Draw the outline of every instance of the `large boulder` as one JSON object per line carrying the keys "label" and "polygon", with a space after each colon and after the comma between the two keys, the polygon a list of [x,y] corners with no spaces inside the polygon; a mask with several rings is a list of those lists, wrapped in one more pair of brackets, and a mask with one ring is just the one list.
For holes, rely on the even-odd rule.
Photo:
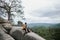
{"label": "large boulder", "polygon": [[25,33],[24,29],[23,31],[21,27],[13,27],[10,32],[10,35],[13,37],[17,40],[45,40],[45,39],[33,32],[30,32],[25,34]]}
{"label": "large boulder", "polygon": [[0,24],[0,27],[4,32],[9,33],[12,27],[13,26],[9,23],[2,23],[4,24]]}
{"label": "large boulder", "polygon": [[30,32],[26,34],[25,35],[23,38],[23,40],[45,40],[45,39],[33,32]]}
{"label": "large boulder", "polygon": [[3,28],[2,24],[0,24],[0,29],[2,29],[6,34],[7,32],[7,30]]}
{"label": "large boulder", "polygon": [[7,34],[0,28],[0,40],[14,40],[11,36]]}
{"label": "large boulder", "polygon": [[8,20],[3,18],[3,17],[0,16],[0,23],[5,22],[9,21]]}
{"label": "large boulder", "polygon": [[[12,27],[12,26],[10,22],[8,20],[1,17],[0,18],[0,25],[6,29],[8,32]],[[4,29],[4,31],[5,31],[5,30]]]}
{"label": "large boulder", "polygon": [[22,27],[12,27],[11,32],[10,30],[10,34],[14,39],[18,40],[22,40],[23,37],[25,32],[26,31],[22,30]]}
{"label": "large boulder", "polygon": [[7,22],[8,23],[4,23],[2,24],[5,29],[7,30],[11,30],[12,26],[11,23]]}

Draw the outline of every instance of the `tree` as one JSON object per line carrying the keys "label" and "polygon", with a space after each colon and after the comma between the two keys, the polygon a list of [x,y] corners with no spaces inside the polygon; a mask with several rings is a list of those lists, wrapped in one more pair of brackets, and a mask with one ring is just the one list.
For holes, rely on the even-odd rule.
{"label": "tree", "polygon": [[10,20],[11,11],[11,7],[4,1],[0,0],[1,5],[0,8],[1,8],[5,9],[8,14],[8,20]]}
{"label": "tree", "polygon": [[[21,0],[9,0],[9,2],[6,2],[6,0],[0,0],[0,8],[1,8],[5,9],[8,15],[8,19],[9,21],[13,21],[13,15],[14,17],[17,16],[23,18],[24,18],[24,16],[23,11],[24,13],[23,8],[21,4]],[[15,13],[15,14],[14,15],[14,13]],[[18,15],[15,15],[16,14]]]}

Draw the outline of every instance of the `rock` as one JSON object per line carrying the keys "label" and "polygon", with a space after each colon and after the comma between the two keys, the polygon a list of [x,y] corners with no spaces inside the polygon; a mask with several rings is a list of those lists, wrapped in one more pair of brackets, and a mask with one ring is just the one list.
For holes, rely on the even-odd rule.
{"label": "rock", "polygon": [[9,23],[2,23],[4,24],[0,24],[0,28],[6,33],[9,33],[12,27],[13,26]]}
{"label": "rock", "polygon": [[[25,34],[25,31],[21,29],[21,27],[13,27],[12,30],[10,31],[10,34],[13,37],[17,40],[46,40],[40,36],[33,32],[29,32],[29,33]],[[25,35],[24,34],[25,34]]]}
{"label": "rock", "polygon": [[7,34],[0,28],[0,40],[14,40],[11,36]]}
{"label": "rock", "polygon": [[2,32],[3,33],[4,33],[0,28],[0,40],[4,40]]}
{"label": "rock", "polygon": [[12,26],[10,23],[4,23],[2,24],[5,29],[7,30],[11,30]]}
{"label": "rock", "polygon": [[16,39],[17,40],[22,40],[22,39],[24,35],[25,31],[21,29],[23,28],[19,27],[13,27],[10,32],[10,35]]}
{"label": "rock", "polygon": [[[8,31],[10,31],[10,29],[12,28],[11,23],[7,19],[4,19],[4,18],[0,17],[0,24],[1,26],[4,27],[2,28],[3,30],[5,31],[5,29]],[[4,30],[3,28],[5,28]]]}
{"label": "rock", "polygon": [[23,38],[23,40],[45,40],[45,39],[33,32],[30,32],[26,34]]}
{"label": "rock", "polygon": [[0,24],[0,29],[2,29],[6,34],[7,32],[7,30],[2,27],[2,24]]}
{"label": "rock", "polygon": [[3,17],[0,16],[0,23],[4,22],[4,23],[8,21],[8,20],[3,18]]}

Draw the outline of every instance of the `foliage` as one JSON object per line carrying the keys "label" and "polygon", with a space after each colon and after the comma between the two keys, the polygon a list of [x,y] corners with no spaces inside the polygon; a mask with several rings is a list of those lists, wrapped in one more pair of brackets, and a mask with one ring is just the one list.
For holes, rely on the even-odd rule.
{"label": "foliage", "polygon": [[[21,4],[21,0],[9,0],[8,2],[7,0],[0,0],[0,9],[2,8],[7,11],[4,14],[6,14],[6,13],[8,14],[8,20],[13,22],[13,19],[17,16],[18,17],[19,16],[20,18],[23,18],[25,16],[23,15],[23,8]],[[17,14],[16,16],[15,14]],[[4,12],[4,11],[3,11]],[[2,14],[3,14],[3,13]],[[5,16],[6,16],[6,15]]]}
{"label": "foliage", "polygon": [[56,40],[60,39],[59,36],[60,38],[60,28],[54,28],[56,27],[60,27],[59,24],[54,24],[56,25],[48,27],[42,26],[37,27],[39,26],[35,26],[31,28],[32,30],[33,31],[47,40]]}

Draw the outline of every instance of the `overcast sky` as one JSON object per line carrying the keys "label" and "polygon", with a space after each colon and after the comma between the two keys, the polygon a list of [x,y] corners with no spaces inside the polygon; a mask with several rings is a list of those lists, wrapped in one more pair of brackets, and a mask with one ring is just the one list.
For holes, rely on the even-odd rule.
{"label": "overcast sky", "polygon": [[[30,23],[60,23],[60,0],[22,0],[22,4],[25,8],[24,9],[24,15],[26,19],[27,22]],[[7,2],[8,2],[8,1],[7,0]],[[16,20],[15,19],[15,21],[16,21]]]}
{"label": "overcast sky", "polygon": [[25,6],[24,11],[25,9],[25,14],[24,12],[27,22],[30,22],[33,23],[31,22],[36,23],[60,23],[60,0],[22,0],[23,2],[23,6]]}

